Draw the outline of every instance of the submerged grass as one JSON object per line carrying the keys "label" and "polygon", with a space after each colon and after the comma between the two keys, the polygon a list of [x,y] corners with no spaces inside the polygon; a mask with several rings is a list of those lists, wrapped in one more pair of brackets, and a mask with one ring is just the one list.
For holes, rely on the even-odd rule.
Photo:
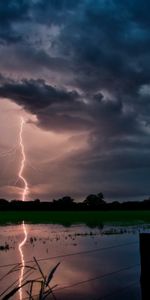
{"label": "submerged grass", "polygon": [[91,227],[95,226],[99,226],[102,224],[119,224],[124,225],[133,224],[150,223],[150,211],[75,211],[77,212],[69,211],[40,211],[42,212],[36,211],[0,211],[0,225],[4,225],[12,223],[13,224],[21,223],[23,219],[26,223],[30,223],[37,224],[37,223],[44,224],[61,224],[67,226],[74,224],[86,224]]}
{"label": "submerged grass", "polygon": [[[26,294],[28,295],[27,299],[25,296],[25,299],[31,300],[35,299],[33,293],[33,288],[34,284],[39,284],[39,292],[36,296],[36,300],[44,300],[48,298],[51,294],[52,298],[50,299],[56,300],[55,293],[54,295],[54,290],[57,285],[54,285],[52,288],[50,285],[55,273],[57,269],[60,264],[60,262],[56,264],[52,270],[50,270],[49,274],[45,275],[39,263],[35,257],[34,256],[35,267],[31,266],[26,266],[24,267],[30,269],[29,272],[27,271],[26,274],[28,273],[28,276],[25,276],[24,276],[21,287],[17,284],[19,280],[17,280],[7,287],[0,295],[0,299],[3,300],[8,300],[10,299],[18,293],[20,289],[24,288],[22,287],[27,287]],[[5,280],[12,273],[21,270],[22,266],[21,264],[17,264],[4,275],[0,280],[1,282],[5,277]],[[40,275],[41,276],[36,279],[29,279],[29,275],[30,271],[31,270],[35,270],[31,272],[38,271]]]}

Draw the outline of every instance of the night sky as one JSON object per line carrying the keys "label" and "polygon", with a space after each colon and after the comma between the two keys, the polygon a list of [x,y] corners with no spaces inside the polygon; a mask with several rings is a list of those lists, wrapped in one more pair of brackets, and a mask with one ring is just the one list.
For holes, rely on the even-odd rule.
{"label": "night sky", "polygon": [[114,201],[142,200],[150,195],[150,49],[150,0],[133,0],[0,0],[0,7],[0,173],[0,196],[8,199],[21,198],[22,184],[16,181],[21,157],[18,145],[18,135],[21,116],[25,117],[26,121],[23,137],[26,151],[27,161],[24,173],[28,181],[30,189],[29,199],[39,198],[43,200],[47,200],[62,196],[69,195],[79,200],[91,193],[103,192],[107,201]]}

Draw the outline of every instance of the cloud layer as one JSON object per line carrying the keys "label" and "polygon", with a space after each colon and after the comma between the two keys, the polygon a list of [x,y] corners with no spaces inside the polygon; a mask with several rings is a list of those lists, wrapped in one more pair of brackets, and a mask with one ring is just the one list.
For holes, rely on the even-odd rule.
{"label": "cloud layer", "polygon": [[[79,0],[75,1],[71,0],[33,0],[27,1],[21,0],[7,0],[0,4],[0,46],[1,64],[0,91],[1,103],[8,99],[14,102],[29,113],[36,116],[35,125],[45,131],[53,132],[57,134],[68,134],[70,142],[78,144],[80,136],[84,135],[86,140],[86,147],[80,151],[74,151],[65,158],[63,163],[70,166],[69,174],[77,173],[77,185],[82,194],[102,190],[110,198],[134,198],[141,196],[149,195],[150,155],[150,127],[149,123],[150,105],[150,61],[149,56],[150,36],[149,1],[130,1],[126,0],[120,1],[116,0],[108,1]],[[64,193],[70,190],[66,183]],[[75,193],[72,182],[72,193]]]}

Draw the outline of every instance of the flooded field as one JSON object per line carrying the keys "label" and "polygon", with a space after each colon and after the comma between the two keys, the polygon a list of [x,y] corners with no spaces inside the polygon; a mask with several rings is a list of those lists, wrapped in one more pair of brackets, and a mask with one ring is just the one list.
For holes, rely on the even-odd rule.
{"label": "flooded field", "polygon": [[[55,272],[52,280],[50,284],[54,289],[54,295],[50,294],[46,299],[68,300],[93,300],[108,299],[117,300],[121,298],[123,300],[128,298],[134,300],[141,299],[140,280],[140,263],[139,240],[139,232],[149,232],[148,225],[122,227],[118,226],[103,226],[92,228],[85,225],[73,225],[69,227],[65,227],[61,225],[33,225],[25,224],[27,236],[25,241],[24,239],[23,224],[17,225],[0,226],[0,300],[16,286],[19,286],[20,279],[23,284],[26,280],[33,279],[39,279],[41,275],[33,258],[36,258],[45,276],[60,262],[60,264]],[[28,299],[28,292],[30,286],[26,285],[21,291],[16,293],[11,299]],[[25,266],[23,271],[17,264],[21,262],[21,254],[19,250],[19,246],[23,239],[25,243],[22,247],[22,253]],[[34,299],[38,299],[38,295],[40,287],[39,283],[35,283],[33,288],[32,295],[34,295]],[[5,276],[10,270],[14,271]]]}

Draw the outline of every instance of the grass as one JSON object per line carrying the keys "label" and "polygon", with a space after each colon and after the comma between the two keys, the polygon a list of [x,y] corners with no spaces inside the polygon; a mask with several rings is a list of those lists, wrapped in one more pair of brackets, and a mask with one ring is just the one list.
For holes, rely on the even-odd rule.
{"label": "grass", "polygon": [[[35,257],[33,257],[35,264],[34,266],[25,265],[25,269],[29,269],[25,271],[24,275],[26,274],[18,286],[18,279],[16,282],[16,280],[10,285],[0,294],[1,300],[7,300],[11,298],[17,294],[23,287],[26,287],[26,294],[29,296],[22,299],[26,299],[31,300],[35,299],[34,295],[33,294],[33,288],[34,284],[39,284],[39,292],[36,296],[35,294],[37,300],[44,300],[51,295],[53,297],[50,299],[56,300],[56,298],[54,294],[54,290],[57,285],[55,285],[52,287],[50,287],[51,281],[60,263],[57,263],[47,276],[44,273],[38,261]],[[21,272],[22,268],[22,264],[16,264],[4,275],[0,278],[0,282],[1,281],[5,278],[6,281],[7,276],[17,271]],[[37,270],[41,276],[36,279],[29,279],[30,275],[34,273]]]}
{"label": "grass", "polygon": [[23,219],[27,223],[31,223],[35,224],[39,223],[48,224],[61,224],[67,226],[74,224],[86,224],[90,226],[99,226],[105,223],[117,224],[117,223],[126,225],[129,224],[133,224],[150,223],[150,211],[90,211],[75,211],[77,212],[69,211],[49,211],[51,212],[45,211],[40,212],[38,211],[0,211],[0,225],[10,224],[10,223],[14,224],[21,223]]}

